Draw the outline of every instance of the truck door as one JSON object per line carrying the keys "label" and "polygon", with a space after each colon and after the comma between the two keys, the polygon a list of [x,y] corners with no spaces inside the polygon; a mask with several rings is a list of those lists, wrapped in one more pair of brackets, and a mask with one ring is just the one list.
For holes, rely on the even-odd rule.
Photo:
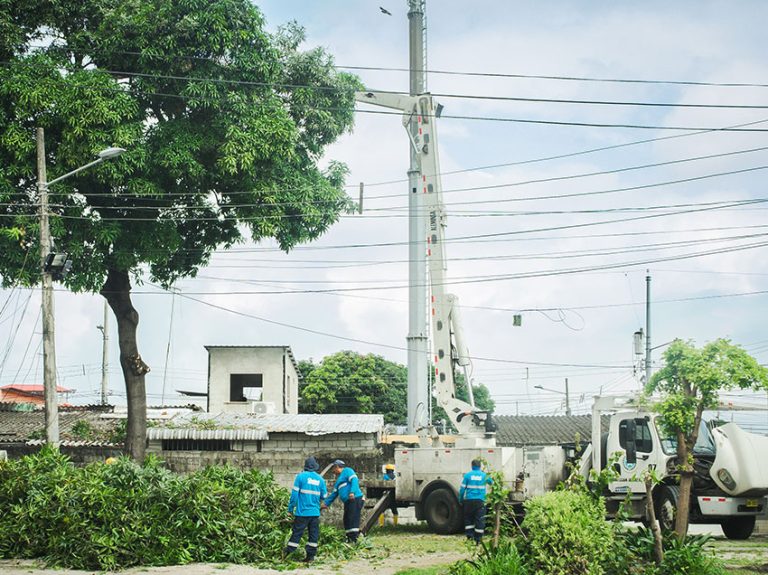
{"label": "truck door", "polygon": [[[654,455],[654,440],[649,419],[644,417],[627,417],[619,420],[618,425],[619,459],[616,464],[620,475],[619,481],[634,483],[642,481],[642,477],[648,466],[656,463]],[[637,492],[636,486],[632,485],[631,490]]]}

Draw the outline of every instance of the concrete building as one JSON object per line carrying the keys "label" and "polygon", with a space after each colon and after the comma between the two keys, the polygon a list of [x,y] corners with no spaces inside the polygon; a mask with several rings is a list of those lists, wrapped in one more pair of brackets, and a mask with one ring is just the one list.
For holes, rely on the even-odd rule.
{"label": "concrete building", "polygon": [[216,414],[225,413],[245,414],[252,413],[298,414],[298,385],[300,377],[297,364],[290,347],[286,346],[205,346],[209,355],[207,401],[207,412]]}

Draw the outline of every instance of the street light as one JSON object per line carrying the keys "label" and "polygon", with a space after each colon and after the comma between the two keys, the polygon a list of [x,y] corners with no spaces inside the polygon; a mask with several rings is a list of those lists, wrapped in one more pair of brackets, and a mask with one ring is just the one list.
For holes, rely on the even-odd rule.
{"label": "street light", "polygon": [[571,417],[572,413],[570,408],[569,395],[569,387],[568,378],[565,378],[565,392],[557,390],[546,388],[540,385],[535,385],[534,388],[554,393],[565,395],[566,407],[566,415]]}
{"label": "street light", "polygon": [[37,184],[40,202],[40,244],[42,276],[42,291],[43,363],[46,441],[57,448],[59,443],[58,406],[56,374],[53,307],[53,278],[61,279],[71,265],[65,254],[50,254],[51,246],[48,213],[48,190],[49,186],[106,160],[117,157],[125,151],[123,148],[110,147],[98,153],[98,159],[48,182],[46,172],[44,131],[41,127],[36,130],[38,179]]}

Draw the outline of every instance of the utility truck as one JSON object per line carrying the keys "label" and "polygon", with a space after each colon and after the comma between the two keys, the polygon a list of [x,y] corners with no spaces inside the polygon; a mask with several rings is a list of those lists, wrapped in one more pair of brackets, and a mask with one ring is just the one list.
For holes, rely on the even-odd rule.
{"label": "utility truck", "polygon": [[[588,479],[591,471],[613,466],[617,475],[605,492],[609,515],[617,512],[620,502],[628,500],[631,519],[645,520],[645,484],[639,479],[647,468],[653,467],[661,481],[654,491],[658,517],[663,527],[672,529],[678,500],[676,472],[676,444],[662,433],[655,414],[612,397],[596,397],[593,405],[591,437],[563,445],[498,447],[495,440],[496,427],[491,414],[476,407],[456,397],[454,367],[469,365],[469,355],[462,331],[457,297],[446,292],[446,262],[444,246],[445,217],[440,182],[436,122],[440,111],[430,94],[411,96],[390,93],[364,92],[357,94],[357,100],[401,111],[406,128],[415,118],[419,130],[407,133],[421,163],[420,189],[411,192],[421,194],[427,216],[423,242],[428,262],[435,394],[439,405],[444,409],[458,433],[455,446],[442,445],[434,429],[427,427],[420,430],[420,446],[395,449],[396,481],[368,481],[368,496],[379,500],[369,518],[369,524],[394,501],[399,506],[415,505],[417,519],[425,519],[435,533],[455,533],[462,529],[462,515],[456,492],[473,459],[483,458],[490,469],[502,472],[513,501],[518,503],[556,488],[573,466]],[[692,523],[720,523],[728,538],[743,539],[750,537],[757,517],[766,513],[768,486],[768,438],[747,433],[732,423],[711,429],[703,427],[695,450],[696,468],[690,519]],[[603,432],[603,420],[608,430]]]}

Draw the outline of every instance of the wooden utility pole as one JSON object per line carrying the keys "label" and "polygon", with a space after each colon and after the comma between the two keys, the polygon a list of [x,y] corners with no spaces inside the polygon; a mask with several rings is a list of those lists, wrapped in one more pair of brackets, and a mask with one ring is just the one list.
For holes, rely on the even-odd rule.
{"label": "wooden utility pole", "polygon": [[58,449],[59,442],[58,400],[57,391],[54,328],[54,314],[53,281],[51,274],[45,270],[46,262],[50,249],[50,235],[48,213],[48,189],[45,152],[44,132],[43,128],[37,128],[36,138],[37,149],[38,190],[40,205],[40,245],[42,284],[42,296],[41,307],[43,338],[43,366],[46,442]]}

